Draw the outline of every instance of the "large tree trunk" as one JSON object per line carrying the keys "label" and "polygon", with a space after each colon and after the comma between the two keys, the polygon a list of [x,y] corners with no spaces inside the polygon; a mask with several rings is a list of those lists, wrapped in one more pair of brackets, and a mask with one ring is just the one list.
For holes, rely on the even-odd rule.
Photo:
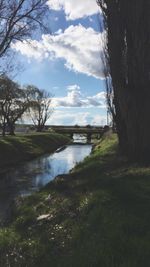
{"label": "large tree trunk", "polygon": [[9,131],[9,135],[14,136],[15,134],[15,124],[13,123],[8,123]]}
{"label": "large tree trunk", "polygon": [[2,128],[2,136],[4,137],[6,134],[6,125],[7,124],[3,123]]}
{"label": "large tree trunk", "polygon": [[44,128],[44,125],[43,125],[39,123],[38,123],[36,131],[38,132],[42,132]]}
{"label": "large tree trunk", "polygon": [[[150,76],[149,70],[150,64],[150,55],[149,51],[150,45],[150,0],[110,0],[105,0],[107,7],[105,11],[108,29],[108,47],[110,63],[110,67],[114,91],[114,100],[116,111],[116,122],[120,146],[121,150],[129,156],[137,160],[147,160],[150,156]],[[99,0],[102,5],[103,0]]]}
{"label": "large tree trunk", "polygon": [[[150,112],[150,102],[149,104],[150,96],[150,91],[149,93],[147,89],[147,93],[145,92],[143,97],[141,92],[137,92],[135,95],[131,96],[131,104],[128,109],[128,111],[126,114],[127,133],[128,135],[128,154],[135,158],[133,159],[140,160],[149,160],[150,158],[150,120],[149,116]],[[138,87],[137,90],[138,91]]]}
{"label": "large tree trunk", "polygon": [[3,118],[2,127],[2,136],[5,137],[6,133],[6,124],[7,126],[5,117]]}
{"label": "large tree trunk", "polygon": [[149,53],[150,45],[150,0],[140,0],[136,1],[131,0],[127,5],[126,9],[127,15],[129,11],[131,15],[126,18],[126,26],[127,54],[126,58],[128,83],[127,90],[127,97],[126,101],[127,105],[127,112],[125,113],[126,117],[126,121],[128,137],[128,147],[129,155],[131,154],[135,159],[144,160],[149,160],[150,156],[150,93],[150,51]]}

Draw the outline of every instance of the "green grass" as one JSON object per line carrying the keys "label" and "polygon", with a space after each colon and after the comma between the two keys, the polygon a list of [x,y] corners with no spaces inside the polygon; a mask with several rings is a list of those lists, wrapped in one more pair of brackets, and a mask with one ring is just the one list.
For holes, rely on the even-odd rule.
{"label": "green grass", "polygon": [[[0,230],[0,266],[27,267],[88,267],[150,267],[150,168],[130,163],[119,155],[117,144],[116,135],[105,139],[96,147],[94,153],[83,162],[78,165],[71,174],[61,176],[46,186],[42,191],[31,196],[23,200],[20,199],[18,207],[15,212],[12,222],[8,227]],[[42,215],[47,215],[44,220],[38,217]]]}
{"label": "green grass", "polygon": [[7,136],[4,138],[0,137],[0,165],[1,171],[3,171],[5,167],[6,168],[18,163],[21,162],[32,159],[45,153],[50,153],[57,149],[59,147],[69,142],[69,138],[65,137],[65,136],[54,133],[44,133],[38,134],[40,133],[36,134],[32,134],[16,136]]}

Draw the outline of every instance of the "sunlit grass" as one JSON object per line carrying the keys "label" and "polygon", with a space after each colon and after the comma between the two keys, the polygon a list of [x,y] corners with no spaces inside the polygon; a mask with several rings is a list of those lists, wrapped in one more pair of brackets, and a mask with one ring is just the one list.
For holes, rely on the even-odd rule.
{"label": "sunlit grass", "polygon": [[62,145],[63,145],[69,142],[69,138],[65,137],[65,136],[54,133],[47,133],[49,134],[41,133],[42,134],[38,133],[39,134],[34,134],[11,136],[7,136],[4,138],[0,137],[0,168],[2,169],[8,167],[9,167],[13,164],[18,164],[16,163],[21,162],[38,156],[44,153],[50,153],[52,152]]}

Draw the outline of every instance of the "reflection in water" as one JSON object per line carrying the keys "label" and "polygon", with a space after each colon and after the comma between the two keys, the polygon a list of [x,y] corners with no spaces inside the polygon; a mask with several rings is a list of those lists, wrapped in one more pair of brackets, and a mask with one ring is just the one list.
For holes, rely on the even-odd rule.
{"label": "reflection in water", "polygon": [[75,143],[87,143],[87,136],[83,134],[73,134],[73,139]]}
{"label": "reflection in water", "polygon": [[0,190],[0,221],[2,219],[9,209],[10,205],[16,196],[20,195],[24,196],[30,194],[34,191],[38,190],[44,186],[58,175],[63,173],[65,174],[69,172],[76,164],[76,163],[81,162],[84,158],[90,154],[92,147],[91,145],[68,145],[63,151],[49,155],[43,156],[30,162],[25,163],[23,166],[17,167],[17,169],[12,170],[6,174],[1,177]]}

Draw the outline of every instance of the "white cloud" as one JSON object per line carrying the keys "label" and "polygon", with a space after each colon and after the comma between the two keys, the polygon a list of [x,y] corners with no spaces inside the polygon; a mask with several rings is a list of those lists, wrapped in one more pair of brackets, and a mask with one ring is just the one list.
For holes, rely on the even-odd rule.
{"label": "white cloud", "polygon": [[62,30],[62,29],[59,29],[59,30],[54,33],[59,35],[60,33],[61,35],[63,31]]}
{"label": "white cloud", "polygon": [[19,52],[23,55],[27,56],[29,59],[33,58],[40,61],[50,56],[46,48],[47,47],[44,47],[42,42],[39,42],[35,40],[27,40],[29,41],[25,41],[21,42],[19,41],[14,44],[12,44],[12,49],[14,49],[18,52]]}
{"label": "white cloud", "polygon": [[58,125],[73,125],[77,124],[82,125],[86,125],[88,120],[89,112],[88,112],[68,113],[67,110],[55,110],[55,111],[52,116],[48,121],[47,124]]}
{"label": "white cloud", "polygon": [[48,0],[47,5],[48,3],[49,8],[57,11],[62,10],[64,10],[66,17],[67,20],[73,20],[78,19],[84,17],[93,15],[99,12],[100,10],[96,2],[96,0]]}
{"label": "white cloud", "polygon": [[55,111],[52,116],[47,123],[49,125],[77,125],[75,124],[82,125],[89,125],[87,124],[96,125],[106,125],[106,116],[104,115],[100,115],[98,114],[94,115],[89,112],[84,112],[68,113],[67,110],[55,110]]}
{"label": "white cloud", "polygon": [[86,97],[82,95],[80,88],[78,85],[72,85],[67,87],[68,91],[66,96],[64,97],[53,98],[52,103],[54,107],[82,107],[86,108],[93,107],[97,107],[106,108],[105,93],[106,92],[101,92],[93,96]]}
{"label": "white cloud", "polygon": [[103,90],[103,92],[101,92],[93,96],[87,97],[87,102],[90,104],[88,105],[95,106],[101,106],[102,108],[106,108],[106,94]]}
{"label": "white cloud", "polygon": [[102,125],[103,126],[107,124],[106,116],[98,114],[96,114],[96,116],[95,114],[91,120],[91,125]]}
{"label": "white cloud", "polygon": [[32,40],[28,41],[19,42],[19,41],[12,45],[12,48],[31,59],[32,58],[39,60],[47,58],[51,60],[58,59],[64,59],[66,68],[73,71],[86,74],[86,75],[91,76],[98,78],[104,78],[103,73],[103,64],[101,60],[101,56],[103,49],[104,44],[103,41],[105,37],[105,33],[97,33],[94,29],[90,28],[86,28],[81,25],[74,26],[72,25],[63,32],[59,31],[54,35],[43,35],[41,41]]}
{"label": "white cloud", "polygon": [[[99,114],[100,111],[98,110],[96,114],[92,114],[91,112],[87,111],[80,111],[78,108],[76,113],[70,110],[64,108],[62,109],[56,109],[46,124],[49,125],[77,125],[75,124],[82,125],[89,125],[87,124],[94,125],[106,125],[106,115]],[[24,117],[24,122],[27,123],[32,123],[31,119],[27,116]]]}

